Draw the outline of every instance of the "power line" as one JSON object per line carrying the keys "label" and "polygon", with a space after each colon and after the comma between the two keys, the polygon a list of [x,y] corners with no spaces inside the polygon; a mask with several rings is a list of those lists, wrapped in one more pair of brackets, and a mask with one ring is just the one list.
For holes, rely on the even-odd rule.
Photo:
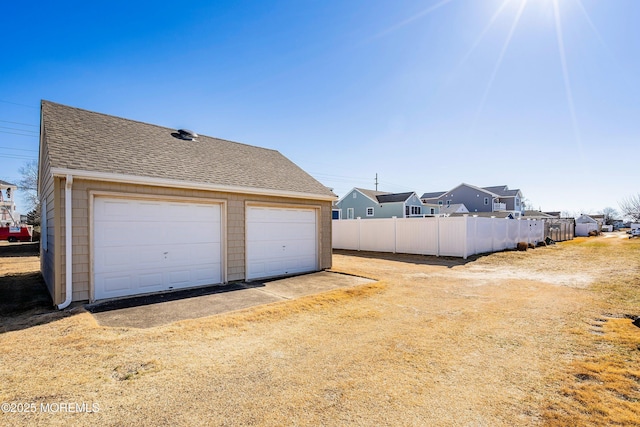
{"label": "power line", "polygon": [[4,100],[0,100],[0,102],[4,103],[9,104],[26,107],[31,108],[39,108],[34,106],[18,103],[13,102]]}
{"label": "power line", "polygon": [[25,156],[6,154],[0,154],[0,159],[4,158],[5,159],[10,159],[29,160],[33,160],[37,159],[37,156]]}
{"label": "power line", "polygon": [[33,137],[38,138],[40,136],[36,134],[36,135],[25,134],[13,132],[5,131],[0,130],[0,133],[10,134],[24,136]]}
{"label": "power line", "polygon": [[38,152],[38,150],[30,149],[23,149],[7,147],[0,147],[0,149],[5,149],[19,151],[23,151]]}
{"label": "power line", "polygon": [[7,123],[9,123],[21,125],[33,127],[39,127],[39,125],[36,125],[19,122],[12,121],[0,120],[0,122]]}
{"label": "power line", "polygon": [[0,126],[1,130],[2,129],[16,130],[22,132],[27,132],[36,134],[39,133],[39,132],[31,130],[17,128],[2,126]]}

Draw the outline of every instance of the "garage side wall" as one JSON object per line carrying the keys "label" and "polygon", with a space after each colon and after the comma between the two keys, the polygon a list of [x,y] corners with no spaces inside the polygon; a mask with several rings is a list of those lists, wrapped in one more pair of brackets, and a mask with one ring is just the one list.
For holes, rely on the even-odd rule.
{"label": "garage side wall", "polygon": [[[291,205],[307,205],[319,208],[320,213],[319,228],[320,253],[319,258],[319,270],[331,268],[331,202],[244,194],[170,188],[74,179],[72,197],[73,223],[73,301],[82,301],[91,299],[91,220],[91,193],[102,192],[129,197],[144,196],[156,196],[163,200],[186,198],[200,199],[204,202],[211,200],[221,200],[226,202],[226,266],[222,266],[226,273],[227,282],[245,280],[245,203],[250,202],[258,202],[273,203],[284,206]],[[57,287],[58,294],[64,301],[65,265],[64,230],[61,230],[57,250],[62,254],[58,271],[61,277]],[[64,212],[64,191],[60,191],[58,204]],[[62,211],[57,223],[64,225],[64,213]],[[63,180],[60,188],[65,188]]]}
{"label": "garage side wall", "polygon": [[55,224],[56,198],[55,194],[59,184],[51,173],[48,148],[45,142],[44,131],[42,129],[43,135],[41,145],[41,150],[39,163],[38,180],[39,201],[42,208],[41,217],[40,260],[40,268],[42,276],[52,298],[54,303],[59,303],[55,291],[56,270],[55,269],[55,252],[56,237],[55,232],[56,228]]}

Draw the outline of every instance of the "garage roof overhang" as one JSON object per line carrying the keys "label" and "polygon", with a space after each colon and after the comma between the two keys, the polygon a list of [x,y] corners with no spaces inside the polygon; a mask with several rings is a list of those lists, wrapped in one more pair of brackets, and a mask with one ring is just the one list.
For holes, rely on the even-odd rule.
{"label": "garage roof overhang", "polygon": [[82,179],[98,181],[103,181],[162,187],[214,191],[229,193],[250,194],[254,194],[268,196],[327,201],[335,201],[338,197],[321,194],[315,194],[300,192],[252,187],[233,186],[198,182],[191,182],[150,177],[109,173],[93,171],[76,170],[64,168],[51,168],[51,174],[55,177],[61,177],[66,178],[69,174],[75,179]]}

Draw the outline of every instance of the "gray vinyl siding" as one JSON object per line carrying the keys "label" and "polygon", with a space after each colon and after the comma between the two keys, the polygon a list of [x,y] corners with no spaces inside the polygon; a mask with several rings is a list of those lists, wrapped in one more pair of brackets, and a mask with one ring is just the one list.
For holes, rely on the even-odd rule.
{"label": "gray vinyl siding", "polygon": [[[452,204],[464,204],[470,213],[477,212],[492,212],[493,208],[493,197],[491,193],[465,186],[460,186],[449,192],[437,199],[436,203],[441,200],[446,207],[448,201]],[[483,204],[486,196],[488,199],[488,205]]]}

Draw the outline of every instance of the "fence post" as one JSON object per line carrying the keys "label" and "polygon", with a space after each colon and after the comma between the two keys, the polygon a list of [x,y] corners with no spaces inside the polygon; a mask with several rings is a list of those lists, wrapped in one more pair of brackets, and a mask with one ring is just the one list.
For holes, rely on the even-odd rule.
{"label": "fence post", "polygon": [[520,218],[517,218],[518,230],[517,238],[517,242],[521,242],[523,240],[522,235],[521,224],[522,222]]}
{"label": "fence post", "polygon": [[468,225],[469,219],[468,214],[464,214],[463,216],[464,220],[464,225],[463,229],[464,234],[463,241],[463,259],[467,260],[468,246]]}
{"label": "fence post", "polygon": [[356,219],[358,226],[358,235],[357,233],[358,239],[358,251],[362,250],[361,249],[361,217],[357,217]]}
{"label": "fence post", "polygon": [[496,218],[495,216],[491,216],[490,218],[491,228],[491,244],[492,242],[491,251],[492,253],[496,251],[495,246],[495,223]]}
{"label": "fence post", "polygon": [[440,257],[440,215],[439,215],[437,216],[436,217],[436,256]]}
{"label": "fence post", "polygon": [[474,228],[473,237],[473,253],[470,255],[474,255],[478,253],[478,247],[477,249],[478,243],[478,217],[477,215],[473,215]]}
{"label": "fence post", "polygon": [[394,246],[393,253],[395,254],[397,250],[397,216],[393,216],[394,234]]}

